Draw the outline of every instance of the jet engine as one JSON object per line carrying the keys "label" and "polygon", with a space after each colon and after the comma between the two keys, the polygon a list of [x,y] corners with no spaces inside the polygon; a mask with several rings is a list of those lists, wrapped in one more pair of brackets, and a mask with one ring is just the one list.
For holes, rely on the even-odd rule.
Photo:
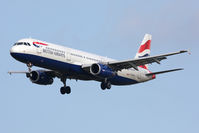
{"label": "jet engine", "polygon": [[112,71],[112,69],[106,65],[102,64],[94,63],[96,64],[92,64],[90,68],[90,73],[95,76],[103,77],[104,78],[108,78],[112,77],[116,75],[116,72]]}
{"label": "jet engine", "polygon": [[41,85],[49,85],[53,83],[53,78],[50,76],[44,71],[40,70],[38,70],[30,72],[29,77],[32,82],[33,83]]}

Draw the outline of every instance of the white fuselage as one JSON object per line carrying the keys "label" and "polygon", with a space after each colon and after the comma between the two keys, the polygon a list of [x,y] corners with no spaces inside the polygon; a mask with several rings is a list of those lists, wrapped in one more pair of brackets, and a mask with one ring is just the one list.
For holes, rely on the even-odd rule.
{"label": "white fuselage", "polygon": [[[53,70],[61,72],[64,70],[59,70],[55,69],[60,67],[53,67],[52,65],[53,63],[57,65],[58,65],[62,63],[66,63],[71,65],[70,68],[65,71],[65,73],[73,69],[72,66],[79,66],[81,67],[95,63],[106,63],[111,61],[115,61],[115,60],[105,57],[100,56],[93,54],[92,54],[78,50],[49,43],[38,40],[32,39],[24,39],[17,41],[20,42],[27,42],[27,45],[15,45],[11,48],[10,52],[15,54],[19,54],[15,57],[13,55],[13,57],[22,62],[27,64],[29,62],[35,62],[37,63],[32,63],[36,66],[42,67]],[[152,77],[144,75],[151,72],[150,71],[140,67],[139,66],[137,71],[133,68],[128,69],[124,69],[122,70],[117,72],[117,75],[123,78],[124,78],[135,81],[138,83],[140,82],[144,82],[152,79]],[[133,84],[130,82],[128,83],[121,84],[121,85]],[[33,57],[34,55],[34,61],[32,61]],[[51,65],[49,62],[52,62]],[[53,62],[51,61],[55,61],[57,62]],[[119,82],[118,85],[120,85],[120,84]],[[84,76],[86,76],[85,73]],[[44,65],[39,65],[42,64]]]}

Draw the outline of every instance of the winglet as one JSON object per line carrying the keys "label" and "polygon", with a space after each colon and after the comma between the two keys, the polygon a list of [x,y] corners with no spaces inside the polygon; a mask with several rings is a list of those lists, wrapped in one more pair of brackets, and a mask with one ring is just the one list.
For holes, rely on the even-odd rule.
{"label": "winglet", "polygon": [[8,74],[12,75],[11,74],[13,73],[9,71]]}
{"label": "winglet", "polygon": [[180,53],[184,53],[187,52],[190,56],[191,54],[190,50],[181,50]]}
{"label": "winglet", "polygon": [[191,55],[191,54],[190,50],[187,50],[188,54]]}
{"label": "winglet", "polygon": [[188,50],[181,50],[180,53],[190,52]]}

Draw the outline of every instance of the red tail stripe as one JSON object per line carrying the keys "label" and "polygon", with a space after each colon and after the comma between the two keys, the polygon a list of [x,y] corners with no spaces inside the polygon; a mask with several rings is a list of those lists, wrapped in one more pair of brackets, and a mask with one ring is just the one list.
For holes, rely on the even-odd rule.
{"label": "red tail stripe", "polygon": [[151,40],[148,40],[145,44],[141,45],[138,52],[139,53],[143,52],[145,49],[150,49]]}
{"label": "red tail stripe", "polygon": [[43,46],[47,46],[49,45],[44,43],[38,42],[33,42],[34,44],[45,45]]}
{"label": "red tail stripe", "polygon": [[143,66],[138,66],[140,67],[148,70],[147,66],[145,65],[141,65]]}

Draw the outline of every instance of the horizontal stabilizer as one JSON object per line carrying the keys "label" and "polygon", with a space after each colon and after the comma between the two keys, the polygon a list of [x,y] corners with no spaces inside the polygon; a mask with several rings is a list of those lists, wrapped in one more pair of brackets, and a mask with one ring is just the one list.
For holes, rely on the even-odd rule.
{"label": "horizontal stabilizer", "polygon": [[146,76],[149,76],[159,74],[171,72],[176,71],[183,70],[183,68],[177,68],[179,69],[174,69],[163,71],[150,73],[146,74]]}

